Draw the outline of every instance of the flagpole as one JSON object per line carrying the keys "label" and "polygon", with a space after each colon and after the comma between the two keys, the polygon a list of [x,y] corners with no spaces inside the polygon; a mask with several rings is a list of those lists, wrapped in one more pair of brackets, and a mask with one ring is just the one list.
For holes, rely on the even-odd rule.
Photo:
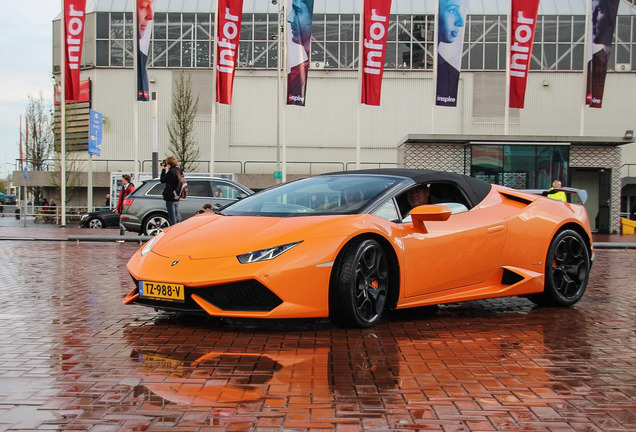
{"label": "flagpole", "polygon": [[588,73],[587,69],[589,45],[590,43],[589,36],[590,30],[591,0],[586,0],[586,13],[585,28],[584,45],[583,68],[583,98],[581,107],[580,122],[580,126],[579,135],[584,137],[585,129],[585,112],[587,93],[587,85]]}
{"label": "flagpole", "polygon": [[[287,84],[285,83],[282,87],[283,93],[283,97],[279,99],[282,112],[280,128],[281,126],[282,168],[282,175],[281,177],[282,183],[286,183],[287,169],[287,158],[286,135],[286,104]],[[286,79],[287,61],[287,45],[288,47],[286,24],[286,9],[287,11],[286,3],[282,3],[281,6],[282,10],[281,14],[282,18],[281,33],[283,52],[283,60],[281,69],[285,71],[285,74],[280,74]],[[280,2],[285,2],[288,0],[277,0]]]}
{"label": "flagpole", "polygon": [[218,17],[219,13],[219,0],[216,0],[214,22],[213,55],[213,62],[212,85],[212,97],[211,120],[210,152],[210,161],[209,170],[210,176],[214,176],[214,162],[215,154],[214,150],[215,145],[216,125],[217,101],[217,92],[216,90],[217,74],[218,38],[218,25],[219,21]]}
{"label": "flagpole", "polygon": [[511,50],[512,25],[511,21],[512,15],[511,11],[512,7],[512,2],[509,2],[509,7],[507,13],[507,27],[506,50],[506,60],[505,83],[505,101],[504,124],[504,135],[509,135],[509,114],[510,110],[509,106],[510,102],[510,69],[511,57],[510,48]]}
{"label": "flagpole", "polygon": [[362,99],[362,88],[363,48],[364,26],[363,22],[364,16],[364,4],[365,0],[361,0],[360,5],[361,6],[359,18],[359,51],[358,74],[358,99],[356,131],[356,169],[360,169],[361,159],[361,121]]}
{"label": "flagpole", "polygon": [[139,149],[139,121],[138,117],[139,113],[139,107],[138,94],[139,90],[138,85],[138,60],[139,38],[137,8],[135,2],[133,5],[133,29],[134,41],[133,45],[134,49],[133,51],[134,59],[133,63],[134,67],[134,84],[135,92],[133,110],[133,143],[134,151],[133,149],[134,165],[134,181],[139,184],[139,171],[138,167]]}
{"label": "flagpole", "polygon": [[60,183],[61,193],[60,203],[61,207],[61,217],[60,224],[63,228],[66,224],[66,160],[65,156],[66,148],[65,144],[66,134],[66,46],[66,19],[65,0],[61,0],[62,11],[61,30],[61,60],[60,64],[61,78],[60,125],[60,169],[61,179]]}
{"label": "flagpole", "polygon": [[438,38],[439,28],[438,30],[439,22],[439,1],[436,1],[436,11],[434,15],[434,23],[435,29],[434,33],[433,54],[433,90],[434,100],[431,109],[431,134],[434,134],[435,118],[436,102],[437,94],[438,64]]}

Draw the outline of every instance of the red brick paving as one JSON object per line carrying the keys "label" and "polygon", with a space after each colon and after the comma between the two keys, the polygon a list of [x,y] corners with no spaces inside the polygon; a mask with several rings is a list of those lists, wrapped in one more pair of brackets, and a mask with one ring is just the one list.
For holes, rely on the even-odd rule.
{"label": "red brick paving", "polygon": [[634,294],[636,251],[598,250],[587,293],[577,306],[564,309],[539,308],[522,298],[497,299],[398,312],[374,328],[363,330],[337,329],[324,320],[280,321],[246,321],[177,317],[136,306],[123,306],[121,300],[132,284],[124,266],[136,248],[136,244],[14,241],[0,241],[0,254],[4,276],[0,302],[0,430],[151,431],[363,431],[521,431],[636,431],[636,302]]}

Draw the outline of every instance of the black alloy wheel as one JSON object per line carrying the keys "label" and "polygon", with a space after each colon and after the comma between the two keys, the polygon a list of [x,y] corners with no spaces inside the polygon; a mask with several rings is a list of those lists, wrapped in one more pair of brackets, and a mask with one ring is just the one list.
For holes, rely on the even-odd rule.
{"label": "black alloy wheel", "polygon": [[99,218],[91,218],[88,222],[87,224],[89,228],[94,229],[100,229],[104,228],[104,222]]}
{"label": "black alloy wheel", "polygon": [[330,291],[330,318],[335,324],[345,327],[370,327],[376,324],[381,318],[387,298],[389,283],[389,269],[386,252],[376,240],[370,239],[363,239],[350,244],[343,252],[342,258],[339,262]]}
{"label": "black alloy wheel", "polygon": [[545,288],[543,293],[531,296],[530,299],[536,303],[551,306],[570,306],[578,302],[582,297],[586,289],[591,268],[591,262],[588,247],[580,234],[572,230],[565,230],[558,233],[553,240],[548,251],[545,273]]}

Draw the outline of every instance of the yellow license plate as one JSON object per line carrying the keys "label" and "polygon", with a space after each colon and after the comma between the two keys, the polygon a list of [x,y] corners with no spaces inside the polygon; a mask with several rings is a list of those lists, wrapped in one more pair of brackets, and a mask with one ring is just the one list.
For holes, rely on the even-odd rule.
{"label": "yellow license plate", "polygon": [[184,285],[159,282],[139,281],[139,294],[141,298],[160,300],[165,300],[179,302],[185,302]]}

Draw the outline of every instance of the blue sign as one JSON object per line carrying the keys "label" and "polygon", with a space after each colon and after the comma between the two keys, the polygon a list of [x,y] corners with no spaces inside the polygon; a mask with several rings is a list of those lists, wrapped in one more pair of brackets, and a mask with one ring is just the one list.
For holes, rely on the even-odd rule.
{"label": "blue sign", "polygon": [[28,178],[28,171],[26,165],[23,170],[24,178],[26,181]]}
{"label": "blue sign", "polygon": [[92,155],[101,156],[102,129],[102,114],[96,111],[91,109],[90,111],[89,132],[89,144],[88,153]]}

